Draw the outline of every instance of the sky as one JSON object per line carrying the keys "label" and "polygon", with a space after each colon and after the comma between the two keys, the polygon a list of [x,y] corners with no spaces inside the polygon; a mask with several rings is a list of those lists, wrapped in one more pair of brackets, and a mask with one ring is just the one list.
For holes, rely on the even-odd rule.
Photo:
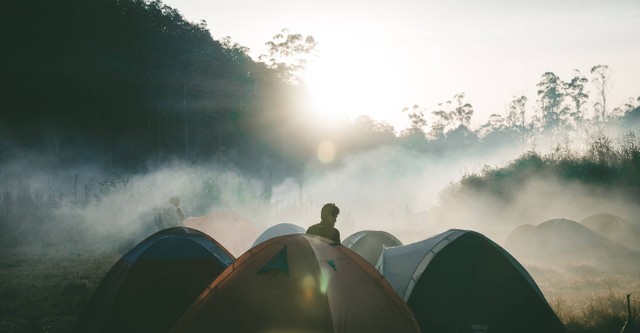
{"label": "sky", "polygon": [[319,58],[308,70],[308,85],[312,102],[319,113],[338,115],[352,119],[361,114],[389,122],[398,129],[408,123],[401,109],[417,104],[431,112],[440,103],[452,99],[455,94],[463,91],[475,110],[471,127],[477,127],[493,113],[504,114],[512,96],[525,95],[529,98],[528,113],[534,112],[537,85],[543,73],[550,71],[568,81],[574,68],[587,75],[593,65],[606,64],[612,69],[612,86],[609,97],[612,107],[622,105],[628,98],[640,96],[640,32],[640,0],[484,0],[435,1],[431,0],[325,0],[321,1],[299,0],[252,1],[246,0],[164,0],[165,4],[175,8],[188,20],[195,22],[205,20],[215,40],[229,35],[233,41],[250,48],[250,55],[255,58],[267,51],[264,44],[285,27],[292,33],[313,36],[318,43]]}

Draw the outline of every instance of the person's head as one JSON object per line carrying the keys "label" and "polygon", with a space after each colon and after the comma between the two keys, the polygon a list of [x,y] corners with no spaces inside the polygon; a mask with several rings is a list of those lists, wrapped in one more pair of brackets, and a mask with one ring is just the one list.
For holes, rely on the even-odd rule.
{"label": "person's head", "polygon": [[324,222],[328,222],[335,223],[340,212],[339,208],[333,203],[327,203],[322,207],[321,212],[321,220]]}
{"label": "person's head", "polygon": [[170,198],[170,203],[177,207],[180,205],[180,198],[176,196]]}

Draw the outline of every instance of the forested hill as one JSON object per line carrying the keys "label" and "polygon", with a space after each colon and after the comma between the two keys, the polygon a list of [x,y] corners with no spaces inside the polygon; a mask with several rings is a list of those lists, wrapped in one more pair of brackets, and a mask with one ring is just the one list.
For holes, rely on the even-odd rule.
{"label": "forested hill", "polygon": [[3,5],[5,31],[3,80],[8,84],[0,118],[0,158],[5,161],[20,156],[24,151],[35,152],[61,164],[93,161],[114,168],[136,170],[151,160],[160,161],[176,158],[191,161],[215,158],[250,167],[256,163],[243,163],[242,159],[269,160],[275,152],[269,150],[269,134],[262,130],[272,128],[287,117],[288,107],[283,97],[289,87],[279,81],[275,73],[246,55],[245,49],[227,39],[218,41],[212,38],[204,22],[197,24],[189,23],[175,10],[157,1],[129,0],[28,0],[10,2]]}

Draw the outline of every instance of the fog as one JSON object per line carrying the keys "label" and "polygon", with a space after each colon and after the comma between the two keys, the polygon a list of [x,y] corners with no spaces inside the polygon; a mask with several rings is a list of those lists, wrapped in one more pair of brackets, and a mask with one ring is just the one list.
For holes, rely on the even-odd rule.
{"label": "fog", "polygon": [[511,231],[519,225],[528,224],[536,225],[551,219],[562,218],[579,221],[598,213],[613,213],[628,220],[634,220],[640,211],[640,207],[637,203],[626,196],[613,190],[607,191],[577,183],[570,183],[551,177],[545,179],[532,179],[518,189],[507,205],[498,198],[489,196],[481,197],[461,197],[455,206],[448,205],[446,210],[436,208],[431,217],[445,222],[450,227],[462,228],[480,231],[502,246]]}
{"label": "fog", "polygon": [[[580,134],[549,141],[538,141],[521,145],[504,145],[492,151],[466,151],[431,155],[395,146],[382,146],[371,150],[341,156],[326,168],[314,168],[319,162],[311,159],[303,176],[284,180],[274,184],[260,178],[243,175],[234,170],[212,163],[198,165],[176,162],[153,168],[149,173],[128,175],[115,173],[96,166],[86,166],[69,169],[43,168],[47,163],[37,156],[30,156],[5,164],[0,173],[2,181],[4,217],[22,217],[26,221],[6,221],[22,225],[14,236],[18,244],[90,244],[116,250],[123,239],[133,238],[135,243],[156,231],[154,219],[158,209],[170,206],[169,197],[181,197],[181,206],[187,217],[204,217],[217,212],[233,213],[249,223],[255,231],[245,234],[231,228],[210,235],[224,245],[236,239],[251,244],[263,230],[278,223],[293,223],[305,228],[320,221],[320,208],[327,202],[337,203],[341,210],[337,225],[343,238],[361,230],[383,230],[393,234],[406,244],[424,239],[452,228],[476,230],[502,246],[513,228],[525,224],[537,225],[549,219],[562,218],[578,221],[597,213],[612,213],[631,221],[639,214],[640,207],[636,201],[612,190],[605,190],[580,183],[569,183],[554,176],[528,179],[513,190],[506,203],[504,197],[493,196],[486,192],[475,194],[466,192],[449,196],[464,175],[481,172],[486,166],[501,167],[533,148],[542,152],[558,150],[558,143],[565,143],[564,149],[576,153],[583,149],[579,144],[566,144],[584,142]],[[232,251],[237,257],[245,250],[236,246]]]}
{"label": "fog", "polygon": [[[389,231],[395,234],[405,243],[427,236],[425,226],[434,222],[417,218],[436,204],[439,192],[449,183],[457,181],[465,173],[481,169],[484,164],[499,165],[518,155],[523,150],[511,148],[493,152],[488,156],[455,156],[451,154],[436,157],[397,147],[379,147],[372,150],[347,156],[334,161],[335,165],[327,171],[310,170],[300,179],[288,178],[269,189],[266,180],[248,177],[216,164],[193,165],[177,162],[156,168],[145,174],[127,175],[115,173],[96,166],[86,166],[69,169],[44,168],[47,163],[34,155],[5,164],[0,173],[5,203],[12,193],[17,200],[13,205],[12,212],[22,211],[25,218],[42,219],[47,221],[14,221],[25,225],[18,237],[33,239],[41,228],[61,230],[42,234],[48,239],[43,243],[65,243],[71,232],[74,238],[90,241],[93,236],[101,243],[115,241],[126,234],[139,233],[138,238],[152,230],[154,208],[167,205],[170,197],[179,196],[186,216],[204,216],[215,211],[233,211],[245,218],[261,232],[274,224],[287,222],[306,227],[319,221],[320,207],[327,202],[335,202],[342,210],[337,224],[344,238],[357,231],[368,229]],[[25,213],[38,211],[46,203],[52,206],[53,215],[44,216],[30,215]],[[210,235],[215,239],[224,235]],[[40,207],[28,207],[29,203]],[[319,162],[309,161],[310,165]],[[234,237],[246,237],[239,234]]]}
{"label": "fog", "polygon": [[[176,211],[170,202],[171,197],[180,196],[180,205],[187,218],[184,225],[206,232],[237,257],[243,254],[265,229],[278,223],[292,223],[305,228],[320,221],[320,209],[326,203],[334,202],[342,209],[336,225],[343,239],[360,230],[380,230],[389,232],[405,244],[423,240],[452,228],[478,231],[506,249],[526,268],[563,321],[587,322],[612,307],[624,309],[621,297],[640,288],[640,253],[624,241],[604,241],[604,236],[596,236],[581,221],[595,214],[608,213],[627,221],[634,230],[640,230],[640,203],[621,189],[562,179],[555,173],[520,176],[521,182],[506,174],[506,186],[491,183],[490,189],[474,190],[461,185],[465,176],[506,167],[516,159],[533,150],[542,155],[582,155],[590,148],[588,133],[564,133],[551,138],[533,140],[525,144],[502,144],[483,150],[464,148],[431,154],[397,146],[379,146],[373,149],[347,154],[338,152],[336,159],[325,165],[315,159],[308,160],[304,174],[275,182],[267,176],[269,171],[250,176],[228,166],[214,163],[186,163],[179,161],[150,167],[148,172],[136,174],[117,173],[95,164],[69,168],[46,167],[57,163],[37,155],[29,155],[3,164],[0,174],[0,244],[34,254],[54,252],[67,258],[84,253],[92,253],[117,260],[130,248],[158,230],[158,216],[163,210]],[[621,145],[620,132],[610,136],[616,145]],[[508,238],[517,227],[522,237]]]}

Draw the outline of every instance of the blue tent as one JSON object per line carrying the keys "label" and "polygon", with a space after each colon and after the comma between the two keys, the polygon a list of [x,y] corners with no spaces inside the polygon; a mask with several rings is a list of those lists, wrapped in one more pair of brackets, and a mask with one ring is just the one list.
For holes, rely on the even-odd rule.
{"label": "blue tent", "polygon": [[236,259],[220,244],[202,232],[184,227],[173,227],[158,232],[148,237],[123,256],[111,269],[102,281],[80,319],[77,328],[79,332],[160,332],[169,330],[207,286]]}

